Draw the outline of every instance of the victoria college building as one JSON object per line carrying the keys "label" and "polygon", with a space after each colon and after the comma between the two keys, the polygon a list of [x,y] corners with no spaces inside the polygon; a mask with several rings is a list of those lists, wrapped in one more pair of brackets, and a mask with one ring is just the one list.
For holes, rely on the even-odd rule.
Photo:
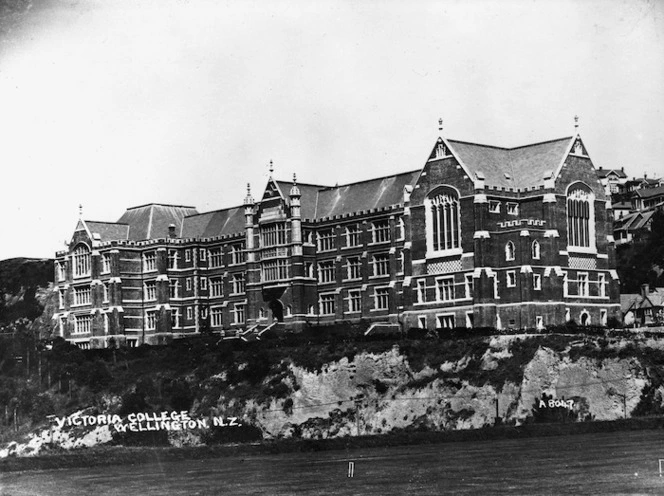
{"label": "victoria college building", "polygon": [[60,298],[53,333],[85,348],[162,343],[199,332],[219,332],[225,336],[259,335],[267,329],[296,332],[308,327],[352,323],[367,333],[416,328],[454,328],[539,329],[572,321],[580,325],[606,325],[610,319],[621,318],[614,241],[610,231],[611,206],[579,135],[509,149],[439,138],[422,168],[344,185],[329,186],[268,179],[265,189],[255,197],[248,188],[241,205],[200,214],[194,207],[154,204],[131,207],[115,222],[79,220],[66,250],[56,254],[55,285]]}

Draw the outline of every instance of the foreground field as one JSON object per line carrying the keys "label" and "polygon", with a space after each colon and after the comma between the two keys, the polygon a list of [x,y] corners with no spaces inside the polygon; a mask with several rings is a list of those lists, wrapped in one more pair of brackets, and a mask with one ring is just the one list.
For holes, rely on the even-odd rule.
{"label": "foreground field", "polygon": [[[451,494],[581,494],[596,495],[619,494],[664,494],[664,478],[659,478],[658,459],[664,457],[664,430],[648,430],[571,436],[441,444],[436,445],[255,456],[162,462],[156,457],[142,464],[10,473],[0,475],[0,494],[7,496],[56,494],[63,496],[84,494],[109,495],[214,495],[219,494],[252,495],[264,494],[277,495],[398,495],[411,493],[428,495]],[[355,462],[354,478],[347,477],[349,459]]]}

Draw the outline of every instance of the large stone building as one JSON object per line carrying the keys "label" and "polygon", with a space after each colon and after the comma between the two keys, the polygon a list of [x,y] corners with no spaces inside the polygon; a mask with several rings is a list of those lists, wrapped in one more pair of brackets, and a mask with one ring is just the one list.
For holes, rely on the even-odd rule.
{"label": "large stone building", "polygon": [[302,184],[270,178],[258,201],[248,191],[243,205],[200,214],[192,207],[152,204],[128,209],[116,223],[79,221],[67,250],[56,254],[56,280],[61,306],[56,318],[56,333],[84,347],[104,347],[111,342],[122,344],[158,343],[205,330],[230,333],[258,331],[272,325],[296,331],[307,326],[349,322],[363,322],[369,330],[387,326],[400,329],[453,327],[540,328],[572,320],[582,325],[606,324],[609,318],[620,318],[619,286],[615,269],[614,243],[610,229],[610,203],[579,135],[510,149],[439,138],[423,167],[404,173],[337,186]]}

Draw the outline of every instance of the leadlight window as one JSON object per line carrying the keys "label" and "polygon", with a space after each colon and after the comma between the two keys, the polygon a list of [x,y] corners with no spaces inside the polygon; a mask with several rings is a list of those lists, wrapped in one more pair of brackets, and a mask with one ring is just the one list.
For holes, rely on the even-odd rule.
{"label": "leadlight window", "polygon": [[465,288],[465,294],[466,298],[472,298],[473,296],[473,275],[471,274],[467,274],[464,276]]}
{"label": "leadlight window", "polygon": [[239,264],[244,263],[246,259],[245,244],[243,243],[239,243],[237,244],[231,245],[231,256],[232,264]]}
{"label": "leadlight window", "polygon": [[578,273],[578,296],[586,297],[589,296],[588,273]]}
{"label": "leadlight window", "polygon": [[380,220],[372,223],[372,243],[381,243],[390,241],[390,226],[388,220]]}
{"label": "leadlight window", "polygon": [[426,301],[426,280],[422,279],[418,279],[416,288],[417,294],[417,303],[425,303]]}
{"label": "leadlight window", "polygon": [[243,273],[234,273],[232,281],[232,292],[235,294],[244,293],[245,289],[245,279]]}
{"label": "leadlight window", "polygon": [[378,254],[372,256],[373,272],[373,277],[384,276],[389,275],[389,254]]}
{"label": "leadlight window", "polygon": [[335,235],[332,230],[325,230],[327,231],[322,231],[318,233],[318,251],[329,251],[334,249],[335,245],[334,241]]}
{"label": "leadlight window", "polygon": [[214,268],[215,267],[221,267],[223,264],[223,253],[221,248],[210,249],[209,263],[210,267]]}
{"label": "leadlight window", "polygon": [[353,290],[348,290],[348,312],[361,312],[361,293],[359,289]]}
{"label": "leadlight window", "polygon": [[454,300],[454,277],[445,277],[436,279],[436,296],[438,301],[450,301]]}
{"label": "leadlight window", "polygon": [[324,294],[319,296],[319,306],[321,315],[330,315],[335,313],[335,294]]}
{"label": "leadlight window", "polygon": [[456,249],[460,248],[460,217],[458,196],[451,192],[445,192],[428,199],[426,203],[427,207],[427,235],[428,247],[430,251],[437,252]]}
{"label": "leadlight window", "polygon": [[203,248],[200,248],[199,251],[199,257],[201,261],[206,261],[207,259],[207,250]]}
{"label": "leadlight window", "polygon": [[171,324],[172,328],[179,328],[180,326],[180,310],[177,308],[172,308],[171,311]]}
{"label": "leadlight window", "polygon": [[179,281],[172,278],[169,282],[169,294],[170,298],[178,298],[179,296]]}
{"label": "leadlight window", "polygon": [[200,281],[200,285],[201,289],[202,290],[206,291],[208,287],[208,281],[207,277],[201,277]]}
{"label": "leadlight window", "polygon": [[277,259],[279,260],[274,260],[263,262],[262,267],[262,281],[274,281],[281,280],[289,278],[289,265],[288,260],[282,259]]}
{"label": "leadlight window", "polygon": [[405,225],[404,221],[402,217],[399,217],[396,222],[396,239],[399,240],[404,240],[405,238]]}
{"label": "leadlight window", "polygon": [[85,245],[80,245],[75,249],[73,257],[74,271],[74,277],[81,277],[86,276],[90,274],[91,254],[89,249]]}
{"label": "leadlight window", "polygon": [[245,322],[245,305],[243,304],[235,304],[232,311],[233,315],[233,323],[236,324],[241,324]]}
{"label": "leadlight window", "polygon": [[177,250],[169,250],[168,255],[168,269],[177,269],[177,266],[178,254]]}
{"label": "leadlight window", "polygon": [[156,298],[156,282],[152,281],[148,282],[146,282],[144,286],[145,292],[145,299],[149,301],[151,300],[155,300]]}
{"label": "leadlight window", "polygon": [[376,288],[374,295],[374,308],[377,310],[387,310],[389,307],[389,288]]}
{"label": "leadlight window", "polygon": [[327,283],[336,281],[334,270],[334,261],[327,261],[318,263],[318,275],[319,283]]}
{"label": "leadlight window", "polygon": [[74,300],[74,305],[85,305],[90,304],[91,300],[91,290],[90,286],[84,286],[80,287],[75,287],[73,292]]}
{"label": "leadlight window", "polygon": [[65,266],[64,262],[57,262],[56,265],[57,275],[58,281],[64,281],[66,277],[66,273]]}
{"label": "leadlight window", "polygon": [[110,253],[105,253],[103,254],[102,255],[102,263],[101,272],[102,274],[106,274],[111,272],[111,257]]}
{"label": "leadlight window", "polygon": [[73,334],[80,334],[91,333],[92,329],[92,315],[78,315],[74,317],[74,325]]}
{"label": "leadlight window", "polygon": [[586,248],[594,247],[594,213],[593,209],[594,195],[586,190],[580,188],[572,191],[568,194],[567,205],[568,241],[568,245],[577,247]]}
{"label": "leadlight window", "polygon": [[598,277],[598,282],[599,296],[602,297],[606,297],[606,279],[605,274],[599,274]]}
{"label": "leadlight window", "polygon": [[151,271],[155,271],[157,267],[156,266],[156,252],[152,251],[144,254],[144,271],[146,272]]}
{"label": "leadlight window", "polygon": [[362,263],[360,257],[351,257],[347,259],[347,279],[361,279],[362,275],[361,276],[361,271]]}
{"label": "leadlight window", "polygon": [[212,308],[210,312],[210,325],[214,327],[222,327],[223,325],[223,309],[221,308]]}
{"label": "leadlight window", "polygon": [[157,315],[155,310],[151,310],[146,312],[146,329],[151,330],[152,330],[156,329]]}
{"label": "leadlight window", "polygon": [[210,280],[210,297],[218,297],[223,296],[223,277],[211,277]]}
{"label": "leadlight window", "polygon": [[361,233],[360,229],[358,225],[354,225],[346,228],[346,247],[361,246]]}
{"label": "leadlight window", "polygon": [[506,207],[507,209],[507,213],[510,215],[518,215],[518,204],[516,203],[507,203]]}
{"label": "leadlight window", "polygon": [[492,213],[500,213],[500,209],[501,201],[491,200],[489,202],[489,212]]}
{"label": "leadlight window", "polygon": [[109,288],[108,284],[104,283],[102,286],[103,296],[103,303],[108,303],[109,301]]}
{"label": "leadlight window", "polygon": [[273,224],[261,227],[261,246],[263,248],[272,246],[283,245],[287,243],[287,229],[285,223],[280,223],[276,224]]}

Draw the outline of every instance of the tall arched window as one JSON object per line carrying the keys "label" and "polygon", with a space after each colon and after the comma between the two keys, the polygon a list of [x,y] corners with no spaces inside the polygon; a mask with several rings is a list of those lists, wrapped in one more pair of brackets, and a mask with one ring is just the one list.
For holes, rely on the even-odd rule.
{"label": "tall arched window", "polygon": [[438,190],[426,200],[427,239],[428,251],[437,252],[459,249],[461,247],[460,242],[461,235],[460,224],[460,215],[458,195],[450,189],[445,188],[444,190]]}
{"label": "tall arched window", "polygon": [[81,277],[86,276],[90,274],[90,269],[91,255],[90,251],[87,246],[83,245],[79,245],[74,251],[73,258],[73,263],[74,277]]}
{"label": "tall arched window", "polygon": [[505,257],[507,261],[510,261],[515,259],[515,248],[514,243],[510,241],[506,244],[505,249]]}
{"label": "tall arched window", "polygon": [[567,197],[568,246],[584,248],[595,248],[594,231],[594,194],[586,186],[579,184],[572,187],[569,191]]}
{"label": "tall arched window", "polygon": [[532,244],[532,259],[537,260],[541,259],[540,258],[540,245],[539,243],[536,239]]}

